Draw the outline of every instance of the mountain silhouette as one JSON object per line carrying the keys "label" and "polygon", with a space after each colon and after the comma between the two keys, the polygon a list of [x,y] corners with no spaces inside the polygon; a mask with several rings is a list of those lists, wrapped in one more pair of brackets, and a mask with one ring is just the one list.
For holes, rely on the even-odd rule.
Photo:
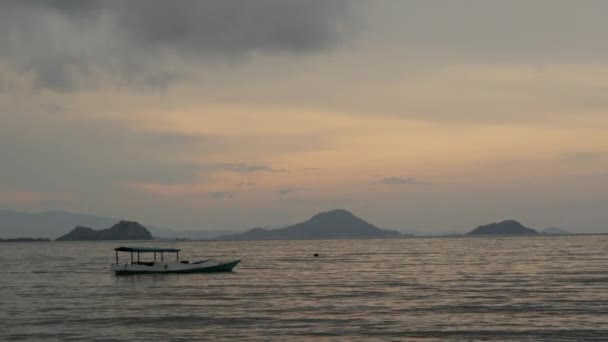
{"label": "mountain silhouette", "polygon": [[56,239],[58,241],[73,241],[106,240],[150,240],[154,238],[145,227],[134,221],[124,221],[124,219],[110,228],[101,230],[96,230],[86,227],[78,226],[68,233]]}
{"label": "mountain silhouette", "polygon": [[530,235],[539,234],[538,231],[524,226],[520,223],[514,220],[506,220],[499,223],[495,223],[479,226],[467,234],[468,235]]}
{"label": "mountain silhouette", "polygon": [[229,240],[248,240],[271,239],[313,239],[336,238],[361,238],[384,237],[396,236],[401,235],[397,232],[383,230],[357,217],[350,212],[342,209],[337,209],[331,211],[318,214],[312,217],[308,220],[294,225],[279,229],[273,229],[255,228],[243,233],[222,236],[216,239]]}

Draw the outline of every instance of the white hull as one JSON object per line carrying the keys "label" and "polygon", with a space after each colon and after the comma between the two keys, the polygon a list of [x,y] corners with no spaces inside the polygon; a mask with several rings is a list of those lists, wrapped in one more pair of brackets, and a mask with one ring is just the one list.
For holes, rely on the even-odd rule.
{"label": "white hull", "polygon": [[157,261],[146,263],[136,263],[130,264],[128,263],[112,264],[110,269],[118,275],[156,273],[193,273],[216,272],[220,272],[231,271],[241,260],[236,260],[224,262],[220,261],[207,260],[201,262],[193,263],[171,262]]}

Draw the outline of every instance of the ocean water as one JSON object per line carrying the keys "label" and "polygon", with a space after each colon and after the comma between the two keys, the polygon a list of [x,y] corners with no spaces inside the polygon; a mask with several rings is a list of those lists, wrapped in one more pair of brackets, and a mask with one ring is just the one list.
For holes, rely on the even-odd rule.
{"label": "ocean water", "polygon": [[182,248],[181,259],[238,258],[243,260],[233,273],[211,274],[115,276],[108,269],[114,259],[113,247],[130,244],[123,242],[0,243],[0,340],[84,340],[107,341],[134,340],[156,341],[225,340],[329,341],[470,340],[587,340],[608,341],[608,236],[540,236],[536,237],[428,238],[361,240],[201,242],[194,241],[141,243],[136,245],[172,246]]}

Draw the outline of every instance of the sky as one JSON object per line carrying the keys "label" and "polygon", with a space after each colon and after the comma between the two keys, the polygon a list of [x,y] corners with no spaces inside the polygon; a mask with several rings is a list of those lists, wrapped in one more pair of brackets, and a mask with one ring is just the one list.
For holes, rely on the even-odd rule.
{"label": "sky", "polygon": [[213,230],[289,224],[305,220],[316,213],[342,207],[380,227],[427,232],[466,231],[482,224],[513,218],[532,228],[559,226],[575,232],[608,232],[608,40],[607,2],[602,0],[456,0],[452,1],[240,0],[209,1],[9,0],[0,3],[0,208],[27,211],[63,210],[138,220],[167,228]]}

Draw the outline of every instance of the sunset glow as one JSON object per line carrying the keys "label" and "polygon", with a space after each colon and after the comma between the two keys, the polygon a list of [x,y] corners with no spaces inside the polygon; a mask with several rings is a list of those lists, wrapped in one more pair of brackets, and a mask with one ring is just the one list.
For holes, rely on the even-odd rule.
{"label": "sunset glow", "polygon": [[[72,36],[80,23],[73,13],[36,11],[34,27],[16,26],[3,43],[21,47],[0,54],[0,156],[4,164],[0,176],[0,205],[8,208],[31,211],[60,209],[136,219],[175,228],[208,230],[295,222],[322,210],[345,206],[382,226],[433,231],[459,229],[485,222],[514,217],[538,226],[573,225],[585,231],[602,231],[607,216],[608,190],[608,69],[604,19],[588,13],[608,9],[603,1],[584,9],[585,17],[572,12],[575,2],[536,1],[552,7],[557,17],[569,20],[544,22],[540,7],[530,6],[525,17],[518,11],[500,13],[485,2],[473,0],[485,22],[458,8],[447,18],[441,2],[387,1],[345,6],[333,5],[331,15],[317,15],[324,5],[306,12],[320,28],[298,27],[305,34],[316,34],[297,47],[264,36],[252,46],[246,45],[247,30],[240,30],[234,44],[221,41],[211,47],[199,42],[146,42],[129,27],[109,24],[118,19],[96,15],[82,35],[94,43]],[[23,44],[30,29],[35,40],[70,41],[63,49],[51,50]],[[443,21],[430,28],[410,14],[401,19],[396,13],[418,13],[423,19]],[[285,30],[286,22],[267,23],[269,32]],[[123,34],[108,42],[116,30]],[[551,41],[547,37],[563,37],[563,41]],[[510,25],[519,20],[519,29]]]}

